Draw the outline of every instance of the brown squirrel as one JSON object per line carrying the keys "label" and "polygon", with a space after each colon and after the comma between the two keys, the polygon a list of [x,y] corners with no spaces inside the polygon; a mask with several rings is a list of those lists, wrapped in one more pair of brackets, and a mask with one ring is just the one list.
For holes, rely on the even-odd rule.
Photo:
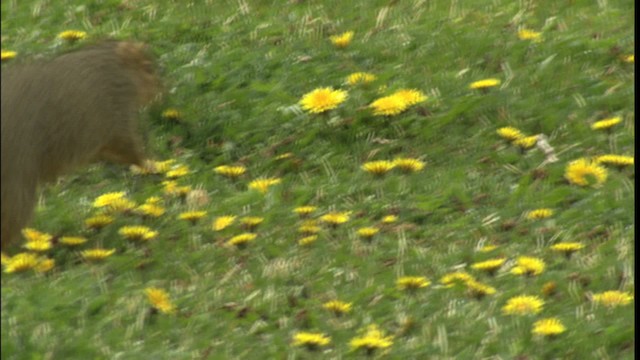
{"label": "brown squirrel", "polygon": [[139,110],[157,98],[162,88],[153,60],[143,43],[110,40],[61,55],[48,61],[2,68],[1,100],[1,249],[18,240],[22,228],[28,224],[35,206],[37,185],[52,180],[78,166],[101,160],[142,166],[145,159],[143,141],[138,129],[137,118]]}

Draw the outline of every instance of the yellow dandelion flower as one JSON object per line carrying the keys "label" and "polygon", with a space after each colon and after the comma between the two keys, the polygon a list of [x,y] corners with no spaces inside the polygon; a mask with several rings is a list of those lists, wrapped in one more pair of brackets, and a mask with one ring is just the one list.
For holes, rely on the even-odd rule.
{"label": "yellow dandelion flower", "polygon": [[27,242],[49,242],[53,239],[52,235],[47,233],[41,232],[31,228],[24,228],[22,231],[22,235],[23,235]]}
{"label": "yellow dandelion flower", "polygon": [[176,120],[180,119],[181,115],[179,111],[177,109],[173,108],[169,108],[169,109],[164,110],[161,115],[164,118],[168,120]]}
{"label": "yellow dandelion flower", "polygon": [[86,260],[91,261],[97,261],[102,260],[114,254],[116,250],[114,249],[107,250],[107,249],[96,248],[96,249],[85,250],[80,253],[82,257]]}
{"label": "yellow dandelion flower", "polygon": [[544,284],[543,285],[541,289],[542,294],[547,297],[551,296],[556,293],[557,288],[557,284],[553,281],[549,281]]}
{"label": "yellow dandelion flower", "polygon": [[276,160],[283,160],[291,158],[295,156],[293,153],[289,152],[285,153],[278,155],[273,158]]}
{"label": "yellow dandelion flower", "polygon": [[498,248],[498,246],[494,245],[486,245],[484,246],[477,251],[485,253],[487,252],[490,252]]}
{"label": "yellow dandelion flower", "polygon": [[114,202],[125,198],[125,192],[110,192],[112,193],[107,193],[99,196],[95,199],[93,203],[93,207],[100,208],[109,206]]}
{"label": "yellow dandelion flower", "polygon": [[516,275],[524,275],[533,276],[541,274],[545,270],[545,265],[544,261],[538,258],[524,256],[520,256],[516,261],[516,266],[510,271]]}
{"label": "yellow dandelion flower", "polygon": [[171,301],[168,294],[165,290],[151,287],[144,290],[146,295],[149,302],[153,308],[163,313],[167,314],[171,314],[176,311],[176,307]]}
{"label": "yellow dandelion flower", "polygon": [[266,193],[268,190],[268,188],[281,182],[281,179],[277,178],[259,178],[249,183],[248,188],[253,189],[260,191],[262,193]]}
{"label": "yellow dandelion flower", "polygon": [[431,282],[425,277],[417,276],[409,276],[407,277],[402,277],[397,280],[396,284],[399,290],[409,290],[411,291],[429,286]]}
{"label": "yellow dandelion flower", "polygon": [[11,259],[12,258],[3,252],[1,252],[0,255],[0,262],[2,265],[6,265]]}
{"label": "yellow dandelion flower", "polygon": [[336,316],[340,316],[351,311],[352,307],[353,304],[337,300],[332,300],[323,304],[322,307],[326,310],[330,311],[331,312]]}
{"label": "yellow dandelion flower", "polygon": [[547,208],[539,208],[541,209],[537,209],[527,212],[526,214],[526,218],[532,220],[539,219],[543,219],[551,217],[554,213],[553,209]]}
{"label": "yellow dandelion flower", "polygon": [[264,221],[264,218],[260,217],[244,217],[240,219],[240,221],[241,225],[249,229],[254,229]]}
{"label": "yellow dandelion flower", "polygon": [[519,147],[523,149],[528,149],[533,148],[536,144],[538,139],[538,135],[534,135],[532,136],[528,136],[517,139],[512,142],[512,144]]}
{"label": "yellow dandelion flower", "polygon": [[522,29],[518,31],[518,38],[521,40],[531,40],[535,42],[540,42],[542,33],[526,29]]}
{"label": "yellow dandelion flower", "polygon": [[614,126],[622,122],[622,118],[620,116],[616,116],[616,117],[609,118],[598,121],[592,124],[591,127],[594,130],[604,130],[609,129]]}
{"label": "yellow dandelion flower", "polygon": [[488,78],[490,79],[485,79],[471,83],[469,86],[470,89],[484,89],[497,86],[501,84],[501,80],[494,78]]}
{"label": "yellow dandelion flower", "polygon": [[55,264],[55,260],[51,259],[43,258],[44,259],[40,259],[34,270],[39,273],[45,273],[49,271],[54,268]]}
{"label": "yellow dandelion flower", "polygon": [[260,224],[264,221],[264,218],[260,217],[244,217],[240,219],[240,223],[244,225],[251,226],[256,226]]}
{"label": "yellow dandelion flower", "polygon": [[465,282],[467,288],[472,296],[479,299],[487,295],[491,295],[496,293],[496,289],[493,287],[479,282],[474,280],[470,280]]}
{"label": "yellow dandelion flower", "polygon": [[111,216],[103,214],[99,215],[97,215],[86,219],[85,221],[85,225],[89,228],[94,229],[100,229],[112,223],[112,222],[116,220]]}
{"label": "yellow dandelion flower", "polygon": [[417,172],[421,170],[425,167],[425,163],[417,159],[413,158],[395,158],[393,162],[394,167],[398,168],[402,171],[406,173]]}
{"label": "yellow dandelion flower", "polygon": [[376,324],[370,324],[367,328],[363,335],[358,337],[353,338],[350,342],[350,346],[355,350],[364,349],[368,354],[372,354],[374,352],[379,349],[385,349],[391,347],[393,343],[393,337],[389,336],[385,337],[383,332],[379,328]]}
{"label": "yellow dandelion flower", "polygon": [[0,57],[1,61],[4,61],[12,59],[16,57],[17,56],[17,52],[16,51],[2,50],[1,49]]}
{"label": "yellow dandelion flower", "polygon": [[188,175],[190,172],[189,167],[186,165],[180,165],[173,168],[165,173],[165,176],[170,179],[174,179]]}
{"label": "yellow dandelion flower", "polygon": [[348,31],[341,34],[332,36],[330,38],[330,42],[331,40],[332,44],[339,48],[344,48],[350,44],[352,40],[354,35],[354,31]]}
{"label": "yellow dandelion flower", "polygon": [[136,207],[136,203],[133,201],[129,199],[124,198],[122,199],[117,199],[112,202],[106,208],[107,211],[113,213],[124,213],[128,212],[132,210]]}
{"label": "yellow dandelion flower", "polygon": [[305,94],[299,102],[303,109],[311,113],[322,113],[335,108],[346,100],[348,96],[347,92],[343,90],[335,90],[330,87],[326,87],[322,88],[319,88]]}
{"label": "yellow dandelion flower", "polygon": [[177,195],[184,197],[186,196],[193,191],[191,186],[185,185],[187,186],[180,186],[175,189]]}
{"label": "yellow dandelion flower", "polygon": [[165,208],[156,204],[150,203],[146,203],[139,206],[134,210],[141,215],[151,217],[158,217],[162,216],[165,212]]}
{"label": "yellow dandelion flower", "polygon": [[216,218],[213,223],[213,230],[216,231],[220,231],[226,228],[232,224],[235,220],[237,216],[221,216],[217,218]]}
{"label": "yellow dandelion flower", "polygon": [[316,222],[312,221],[308,222],[306,222],[301,225],[298,229],[299,232],[303,234],[310,235],[316,234],[320,232],[322,229],[318,226]]}
{"label": "yellow dandelion flower", "polygon": [[628,293],[615,290],[594,294],[592,300],[596,303],[601,304],[605,306],[610,308],[627,305],[631,303],[634,299],[633,295]]}
{"label": "yellow dandelion flower", "polygon": [[39,252],[44,252],[49,250],[53,247],[53,243],[51,241],[47,240],[36,240],[32,241],[28,241],[22,246],[25,248],[32,251]]}
{"label": "yellow dandelion flower", "polygon": [[585,247],[585,245],[581,243],[577,242],[562,242],[552,245],[551,248],[553,250],[565,254],[565,256],[569,257],[575,252]]}
{"label": "yellow dandelion flower", "polygon": [[87,33],[83,31],[73,30],[67,30],[58,34],[58,38],[71,42],[79,40],[86,38],[87,34]]}
{"label": "yellow dandelion flower", "polygon": [[364,228],[360,228],[357,230],[357,234],[361,237],[365,239],[370,239],[374,236],[379,232],[379,229],[375,227],[362,227]]}
{"label": "yellow dandelion flower", "polygon": [[317,241],[318,237],[317,235],[312,235],[301,238],[298,242],[298,244],[302,246],[307,246]]}
{"label": "yellow dandelion flower", "polygon": [[20,253],[6,260],[4,272],[7,273],[14,273],[23,272],[31,269],[35,269],[39,263],[39,259],[37,255],[32,253]]}
{"label": "yellow dandelion flower", "polygon": [[294,334],[292,345],[295,346],[303,346],[310,350],[317,350],[319,347],[328,345],[331,341],[329,337],[322,333],[300,332]]}
{"label": "yellow dandelion flower", "polygon": [[373,114],[377,116],[391,116],[399,114],[403,112],[408,108],[408,104],[403,98],[399,96],[394,96],[388,96],[382,97],[374,101],[370,106],[373,110]]}
{"label": "yellow dandelion flower", "polygon": [[163,185],[165,194],[170,195],[176,195],[178,184],[177,182],[172,180],[167,180],[169,181],[163,181],[162,184]]}
{"label": "yellow dandelion flower", "polygon": [[158,232],[152,230],[148,227],[144,226],[124,226],[119,229],[118,233],[124,237],[130,240],[141,241],[147,241],[155,238],[158,236]]}
{"label": "yellow dandelion flower", "polygon": [[540,312],[544,304],[544,300],[536,296],[520,295],[522,296],[518,296],[510,298],[502,309],[503,313],[506,315],[523,315],[536,314]]}
{"label": "yellow dandelion flower", "polygon": [[170,196],[186,196],[189,192],[193,191],[192,190],[191,186],[178,186],[178,182],[171,180],[169,181],[163,181],[162,183],[164,187],[164,193]]}
{"label": "yellow dandelion flower", "polygon": [[596,163],[592,162],[587,159],[582,158],[573,161],[568,164],[565,170],[565,178],[572,184],[580,186],[596,186],[600,185],[606,181],[608,174],[606,168],[600,166]]}
{"label": "yellow dandelion flower", "polygon": [[374,75],[370,73],[362,72],[357,72],[349,75],[346,79],[346,83],[350,85],[365,84],[371,83],[371,82],[375,81],[377,77]]}
{"label": "yellow dandelion flower", "polygon": [[456,284],[465,284],[471,281],[474,281],[474,277],[466,272],[460,271],[456,271],[458,272],[449,273],[442,276],[439,282],[446,287],[452,287]]}
{"label": "yellow dandelion flower", "polygon": [[634,166],[634,157],[630,156],[618,155],[609,154],[607,155],[603,155],[595,158],[595,162],[599,164],[618,166],[620,167],[627,166]]}
{"label": "yellow dandelion flower", "polygon": [[405,102],[407,106],[412,106],[419,103],[427,100],[428,98],[424,93],[416,89],[399,89],[390,96],[395,96],[401,98]]}
{"label": "yellow dandelion flower", "polygon": [[370,173],[375,175],[380,176],[385,174],[394,168],[395,164],[393,162],[385,160],[380,161],[373,161],[364,163],[361,168],[366,171]]}
{"label": "yellow dandelion flower", "polygon": [[172,169],[172,167],[176,164],[176,160],[174,159],[167,159],[169,160],[159,161],[155,161],[153,162],[153,166],[156,170],[156,172],[161,173],[165,173]]}
{"label": "yellow dandelion flower", "polygon": [[555,318],[547,318],[536,321],[533,325],[532,333],[536,335],[549,336],[554,336],[566,331],[565,326],[561,323],[559,319]]}
{"label": "yellow dandelion flower", "polygon": [[496,131],[499,136],[504,139],[511,142],[525,137],[525,136],[521,131],[514,127],[504,127],[500,128]]}
{"label": "yellow dandelion flower", "polygon": [[257,236],[257,234],[253,233],[242,233],[244,234],[237,235],[231,238],[227,243],[227,245],[231,246],[235,246],[239,248],[243,248],[244,247],[250,242],[254,240]]}
{"label": "yellow dandelion flower", "polygon": [[77,246],[85,243],[89,240],[83,237],[77,237],[65,236],[60,238],[60,243],[64,245],[71,246]]}
{"label": "yellow dandelion flower", "polygon": [[301,216],[301,217],[305,217],[309,215],[317,210],[317,207],[313,206],[300,206],[302,207],[298,207],[294,208],[293,212]]}
{"label": "yellow dandelion flower", "polygon": [[145,204],[159,205],[162,204],[163,200],[161,197],[157,196],[151,196],[145,200]]}
{"label": "yellow dandelion flower", "polygon": [[623,61],[629,63],[634,63],[634,54],[631,54],[623,57]]}
{"label": "yellow dandelion flower", "polygon": [[330,212],[320,217],[320,221],[334,226],[337,225],[344,223],[348,221],[350,217],[350,212]]}
{"label": "yellow dandelion flower", "polygon": [[164,202],[161,197],[157,196],[152,196],[145,200],[143,205],[146,205],[155,206],[161,209],[162,209],[162,213],[164,213],[164,207],[162,207],[163,202]]}
{"label": "yellow dandelion flower", "polygon": [[394,223],[398,221],[398,216],[394,215],[387,215],[382,218],[381,222],[385,224],[389,224]]}
{"label": "yellow dandelion flower", "polygon": [[185,220],[190,222],[194,224],[199,220],[206,216],[207,212],[205,211],[186,211],[188,212],[183,212],[178,215],[178,219],[181,220]]}
{"label": "yellow dandelion flower", "polygon": [[497,270],[503,266],[506,261],[506,258],[498,258],[496,259],[492,259],[480,262],[477,262],[471,265],[471,268],[474,269],[486,272],[490,274],[494,274]]}
{"label": "yellow dandelion flower", "polygon": [[231,178],[236,178],[241,176],[246,172],[246,168],[242,166],[233,166],[224,165],[214,168],[214,172],[215,172],[221,175]]}

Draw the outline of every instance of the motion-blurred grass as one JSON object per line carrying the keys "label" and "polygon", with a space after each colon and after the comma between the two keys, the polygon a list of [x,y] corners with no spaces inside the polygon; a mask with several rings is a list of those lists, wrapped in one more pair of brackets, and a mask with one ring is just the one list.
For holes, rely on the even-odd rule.
{"label": "motion-blurred grass", "polygon": [[[100,264],[85,264],[76,251],[56,246],[46,254],[57,261],[51,272],[2,274],[2,359],[172,358],[259,359],[353,358],[360,355],[348,345],[367,324],[376,324],[394,340],[391,347],[371,355],[397,359],[548,359],[631,359],[634,354],[633,306],[610,308],[592,303],[593,294],[613,289],[634,293],[634,169],[611,169],[603,186],[582,188],[565,182],[564,169],[571,160],[608,154],[634,155],[634,64],[623,59],[634,52],[633,1],[358,1],[38,1],[2,1],[2,49],[18,51],[17,60],[57,54],[69,46],[55,37],[68,28],[86,31],[89,39],[108,37],[146,41],[157,55],[168,90],[165,102],[151,109],[148,136],[153,157],[189,165],[190,173],[177,181],[208,192],[207,216],[194,226],[176,218],[188,206],[177,197],[165,198],[166,214],[152,219],[121,215],[98,234],[86,231],[83,220],[96,212],[91,201],[105,192],[124,191],[139,204],[151,196],[163,196],[162,175],[140,176],[113,165],[84,168],[43,189],[33,227],[55,235],[84,235],[90,240],[80,248],[117,248],[117,252]],[[307,204],[319,207],[312,219],[330,211],[351,211],[349,221],[334,228],[323,227],[315,244],[298,246],[300,220],[292,209]],[[367,106],[375,99],[401,88],[415,88],[427,94],[428,100],[394,117],[376,117]],[[496,129],[512,125],[528,135],[546,134],[560,161],[540,166],[546,157],[538,148],[522,152],[498,137]],[[212,220],[223,215],[264,217],[256,239],[243,250],[223,245],[241,231],[237,223],[221,231],[212,231]],[[349,90],[348,100],[336,109],[320,115],[307,114],[297,104],[306,92],[325,86]],[[390,173],[377,179],[360,168],[364,162],[414,156],[426,162],[426,168],[414,174]],[[498,291],[477,300],[460,287],[444,288],[441,276],[463,269]],[[546,301],[539,315],[505,316],[502,309],[509,297],[535,294]],[[178,309],[174,315],[152,312],[143,290],[149,287],[165,288]],[[132,245],[117,234],[120,226],[145,223],[160,235],[144,245]],[[292,345],[293,335],[300,331],[323,332],[332,342],[315,353]],[[529,278],[509,273],[518,256],[535,256],[547,262],[543,273]],[[531,334],[532,323],[546,317],[559,317],[567,331],[549,339]],[[472,263],[502,256],[509,261],[493,278],[469,267]],[[411,294],[398,290],[396,280],[403,276],[425,276],[432,284]],[[244,165],[248,172],[235,182],[214,173],[216,165]],[[353,311],[336,318],[321,307],[333,298],[353,303]],[[357,71],[373,72],[378,80],[366,86],[347,86],[344,78]],[[556,242],[581,242],[585,247],[568,259],[549,249]],[[247,188],[247,183],[261,176],[283,179],[264,194]],[[623,121],[609,131],[592,131],[592,122],[619,115]],[[333,46],[328,37],[354,30],[354,39],[344,50]],[[470,90],[470,82],[497,77],[503,84],[487,91]],[[358,238],[357,228],[377,225],[381,230],[369,244]],[[523,214],[538,207],[555,210],[549,219],[530,221]],[[517,35],[522,27],[543,33],[541,41],[520,40]],[[180,121],[169,121],[161,115],[166,108],[179,109]],[[553,281],[557,292],[544,296],[542,286]],[[382,217],[393,214],[399,218],[395,223],[381,224]],[[498,245],[494,251],[481,252],[484,245]]]}

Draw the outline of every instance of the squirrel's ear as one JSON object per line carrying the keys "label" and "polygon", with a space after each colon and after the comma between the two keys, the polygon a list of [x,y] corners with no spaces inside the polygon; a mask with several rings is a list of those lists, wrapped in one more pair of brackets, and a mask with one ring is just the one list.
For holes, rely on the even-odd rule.
{"label": "squirrel's ear", "polygon": [[152,63],[149,54],[149,47],[145,43],[137,42],[123,41],[116,44],[115,52],[120,59],[128,66],[137,67],[144,69],[147,71],[151,72]]}
{"label": "squirrel's ear", "polygon": [[124,41],[118,43],[115,50],[117,55],[125,59],[132,58],[137,58],[144,57],[148,50],[148,46],[144,43],[140,42],[134,42]]}
{"label": "squirrel's ear", "polygon": [[142,42],[133,42],[132,45],[134,48],[141,52],[145,52],[149,50],[149,49],[148,45]]}

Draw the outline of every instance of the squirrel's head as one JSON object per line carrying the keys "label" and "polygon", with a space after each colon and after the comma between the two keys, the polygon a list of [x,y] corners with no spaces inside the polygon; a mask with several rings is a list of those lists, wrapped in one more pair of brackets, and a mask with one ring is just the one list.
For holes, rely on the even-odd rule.
{"label": "squirrel's head", "polygon": [[148,47],[146,44],[138,42],[123,41],[117,43],[115,50],[116,54],[121,60],[126,68],[130,70],[136,83],[140,105],[147,105],[155,100],[159,99],[164,90],[163,85],[158,75],[157,66],[151,55]]}

